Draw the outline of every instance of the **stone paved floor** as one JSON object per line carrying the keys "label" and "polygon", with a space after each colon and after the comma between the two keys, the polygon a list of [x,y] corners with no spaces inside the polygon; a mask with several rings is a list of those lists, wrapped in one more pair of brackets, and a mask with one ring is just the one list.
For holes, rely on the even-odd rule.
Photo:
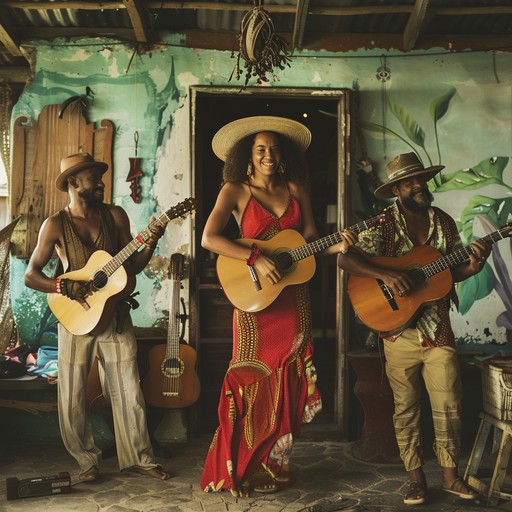
{"label": "stone paved floor", "polygon": [[[440,472],[434,460],[428,460],[425,468],[431,487],[428,504],[414,507],[407,507],[402,504],[402,494],[405,481],[402,465],[396,464],[377,465],[359,461],[351,455],[351,443],[332,441],[298,440],[292,455],[293,482],[290,488],[271,495],[258,495],[248,498],[234,498],[228,492],[204,494],[198,485],[205,453],[210,440],[206,438],[169,447],[167,457],[157,460],[172,473],[172,478],[164,482],[133,473],[119,473],[115,456],[104,458],[101,469],[101,479],[92,483],[77,483],[78,470],[74,462],[61,445],[41,443],[0,448],[0,477],[2,488],[0,495],[0,512],[40,512],[44,511],[61,512],[81,511],[138,512],[160,511],[175,512],[249,512],[257,511],[274,512],[283,511],[298,512],[373,511],[391,511],[416,510],[437,512],[512,511],[512,502],[502,501],[493,508],[477,502],[466,502],[441,491],[439,484]],[[6,500],[6,477],[25,478],[58,474],[67,470],[72,476],[73,484],[71,492],[67,494],[11,500]]]}

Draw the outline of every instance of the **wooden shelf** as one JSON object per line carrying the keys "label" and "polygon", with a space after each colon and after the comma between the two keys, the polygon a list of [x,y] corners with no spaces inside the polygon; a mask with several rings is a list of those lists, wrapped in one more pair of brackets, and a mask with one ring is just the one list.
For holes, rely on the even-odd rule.
{"label": "wooden shelf", "polygon": [[227,344],[232,345],[233,341],[232,337],[230,338],[200,338],[199,343],[203,345],[210,344]]}
{"label": "wooden shelf", "polygon": [[201,290],[220,290],[222,289],[219,283],[201,283],[198,285],[198,289]]}

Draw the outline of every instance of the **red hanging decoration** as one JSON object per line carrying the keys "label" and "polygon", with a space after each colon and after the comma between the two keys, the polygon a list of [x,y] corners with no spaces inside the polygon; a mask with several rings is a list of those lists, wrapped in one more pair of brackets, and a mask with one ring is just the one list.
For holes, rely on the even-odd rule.
{"label": "red hanging decoration", "polygon": [[140,169],[140,158],[137,157],[138,143],[139,136],[136,130],[134,134],[135,150],[135,158],[129,158],[130,164],[130,170],[128,175],[126,181],[131,181],[130,187],[131,191],[130,195],[135,203],[139,203],[141,199],[140,195],[141,193],[140,178],[144,175]]}

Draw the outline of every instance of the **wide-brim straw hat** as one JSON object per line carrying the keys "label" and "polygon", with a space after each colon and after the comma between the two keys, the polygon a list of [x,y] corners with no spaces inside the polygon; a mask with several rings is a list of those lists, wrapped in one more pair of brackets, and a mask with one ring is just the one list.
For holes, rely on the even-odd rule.
{"label": "wide-brim straw hat", "polygon": [[83,152],[70,155],[61,160],[60,169],[61,174],[59,176],[56,181],[56,188],[65,192],[67,191],[67,178],[70,176],[87,169],[97,169],[103,173],[107,171],[108,167],[107,163],[95,161],[89,153]]}
{"label": "wide-brim straw hat", "polygon": [[306,126],[299,122],[288,118],[273,116],[253,116],[239,119],[227,124],[217,131],[212,140],[212,148],[217,157],[223,161],[225,161],[230,151],[236,143],[250,135],[265,131],[275,132],[284,136],[292,140],[301,152],[305,152],[311,141],[312,136],[310,131]]}
{"label": "wide-brim straw hat", "polygon": [[386,199],[394,197],[392,190],[393,185],[401,180],[415,176],[423,175],[426,181],[431,179],[445,167],[438,165],[425,168],[416,153],[411,152],[404,154],[400,154],[394,157],[386,166],[388,181],[377,188],[374,192],[375,197],[379,199]]}

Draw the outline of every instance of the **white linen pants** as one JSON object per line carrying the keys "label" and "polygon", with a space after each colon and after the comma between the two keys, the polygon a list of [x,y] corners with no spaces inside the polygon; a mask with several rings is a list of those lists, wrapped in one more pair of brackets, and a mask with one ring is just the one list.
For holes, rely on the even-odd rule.
{"label": "white linen pants", "polygon": [[116,319],[98,336],[74,335],[58,324],[59,351],[58,356],[58,411],[61,434],[65,447],[78,463],[83,472],[94,466],[99,467],[102,452],[95,444],[92,434],[86,429],[86,402],[85,397],[88,373],[95,356],[99,357],[99,371],[105,395],[111,401],[114,424],[115,437],[119,468],[123,470],[135,467],[146,469],[156,467],[152,448],[147,428],[145,402],[140,386],[137,362],[137,345],[131,322],[127,319],[124,332],[120,334],[116,333]]}

